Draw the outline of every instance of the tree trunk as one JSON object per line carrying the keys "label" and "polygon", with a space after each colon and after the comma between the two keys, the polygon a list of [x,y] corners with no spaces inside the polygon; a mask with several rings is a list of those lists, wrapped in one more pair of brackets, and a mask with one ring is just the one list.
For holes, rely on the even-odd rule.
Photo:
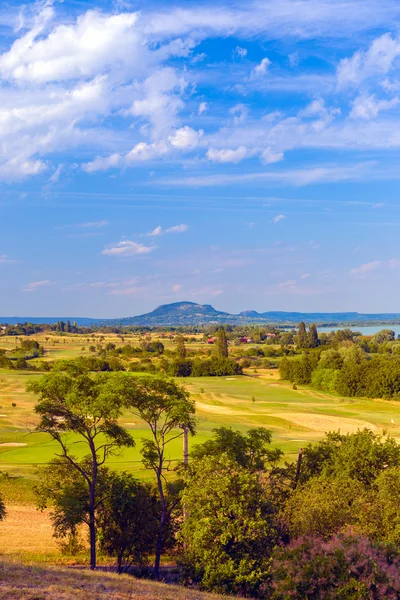
{"label": "tree trunk", "polygon": [[159,579],[160,575],[160,563],[163,546],[163,539],[164,521],[163,516],[161,516],[159,529],[157,538],[156,549],[154,569],[154,575],[155,579]]}
{"label": "tree trunk", "polygon": [[159,580],[160,572],[160,564],[161,556],[163,548],[164,536],[164,529],[166,521],[167,515],[167,511],[165,497],[163,488],[161,475],[162,473],[162,460],[161,458],[159,468],[157,474],[157,481],[160,498],[161,508],[161,512],[159,524],[159,529],[157,538],[155,559],[154,570],[154,577]]}
{"label": "tree trunk", "polygon": [[95,512],[95,491],[93,483],[90,487],[90,493],[89,516],[89,520],[90,542],[90,566],[91,570],[96,569],[96,535]]}

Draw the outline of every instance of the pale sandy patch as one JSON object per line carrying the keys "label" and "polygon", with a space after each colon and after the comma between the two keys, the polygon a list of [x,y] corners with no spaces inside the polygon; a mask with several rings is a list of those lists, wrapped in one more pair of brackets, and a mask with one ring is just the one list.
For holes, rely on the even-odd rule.
{"label": "pale sandy patch", "polygon": [[201,410],[207,413],[225,415],[249,415],[254,413],[239,411],[225,406],[217,405],[210,405],[197,401],[196,402],[196,408]]}
{"label": "pale sandy patch", "polygon": [[20,447],[27,446],[27,444],[26,443],[10,442],[6,442],[4,443],[0,443],[0,447]]}
{"label": "pale sandy patch", "polygon": [[313,430],[326,432],[331,431],[336,431],[340,429],[340,432],[344,434],[357,432],[358,429],[368,428],[373,431],[378,431],[378,427],[366,421],[358,419],[354,419],[336,416],[316,414],[294,413],[277,413],[271,416],[278,417],[294,423],[297,425],[308,428]]}

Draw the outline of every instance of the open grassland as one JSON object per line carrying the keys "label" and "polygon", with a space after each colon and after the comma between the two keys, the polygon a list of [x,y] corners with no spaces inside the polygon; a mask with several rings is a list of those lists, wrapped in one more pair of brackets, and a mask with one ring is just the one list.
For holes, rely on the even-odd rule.
{"label": "open grassland", "polygon": [[68,600],[72,599],[77,600],[137,600],[141,599],[156,600],[222,600],[222,596],[204,593],[176,586],[137,579],[126,575],[116,575],[111,573],[91,572],[73,569],[49,567],[41,567],[30,565],[22,565],[18,562],[5,561],[0,562],[0,600]]}

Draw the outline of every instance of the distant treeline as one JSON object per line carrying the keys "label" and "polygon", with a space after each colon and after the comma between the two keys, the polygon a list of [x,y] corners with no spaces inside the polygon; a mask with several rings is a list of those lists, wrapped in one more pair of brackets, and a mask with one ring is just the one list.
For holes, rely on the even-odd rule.
{"label": "distant treeline", "polygon": [[339,331],[324,340],[323,345],[319,339],[313,344],[307,342],[304,324],[301,323],[297,337],[297,345],[299,349],[304,349],[302,355],[292,359],[285,357],[281,360],[279,367],[281,378],[290,381],[295,384],[309,384],[318,389],[349,397],[357,396],[391,398],[400,398],[400,341],[395,339],[393,330],[385,329],[370,337],[360,336],[349,330]]}

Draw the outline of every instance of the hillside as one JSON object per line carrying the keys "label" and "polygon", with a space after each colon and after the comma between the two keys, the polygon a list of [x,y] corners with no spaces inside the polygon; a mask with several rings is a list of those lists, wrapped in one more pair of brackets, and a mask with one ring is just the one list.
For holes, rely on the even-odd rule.
{"label": "hillside", "polygon": [[27,322],[37,324],[64,321],[76,322],[81,326],[107,325],[112,326],[158,326],[169,327],[221,324],[230,324],[234,325],[247,324],[267,324],[296,325],[301,321],[332,326],[343,325],[380,324],[384,323],[391,324],[400,323],[400,313],[388,313],[366,314],[355,312],[341,312],[337,313],[321,312],[299,312],[269,311],[260,313],[253,310],[245,311],[235,314],[217,310],[210,305],[203,305],[192,302],[184,301],[157,306],[153,311],[137,316],[112,319],[99,319],[76,317],[0,317],[0,323],[14,324]]}
{"label": "hillside", "polygon": [[15,562],[0,560],[0,600],[137,600],[141,599],[154,600],[222,600],[222,596],[204,593],[177,586],[168,585],[139,579],[126,575],[119,575],[97,571],[93,572],[79,569],[31,565],[25,565]]}

